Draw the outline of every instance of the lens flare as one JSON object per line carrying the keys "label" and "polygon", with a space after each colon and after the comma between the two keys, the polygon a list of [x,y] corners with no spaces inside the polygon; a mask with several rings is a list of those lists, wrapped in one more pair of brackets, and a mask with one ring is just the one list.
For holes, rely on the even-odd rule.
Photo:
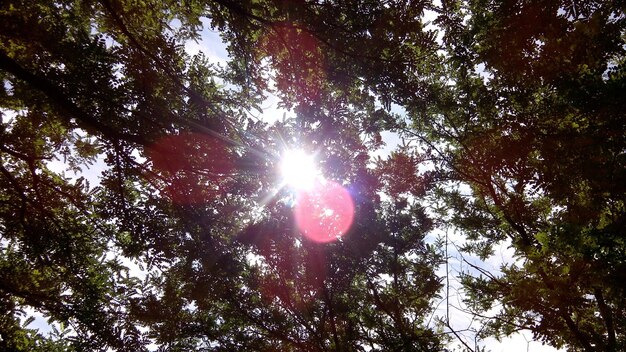
{"label": "lens flare", "polygon": [[331,181],[325,181],[323,182],[317,181],[311,189],[301,190],[298,193],[296,198],[295,215],[296,222],[298,227],[304,236],[316,242],[324,243],[334,241],[346,234],[352,224],[354,217],[354,204],[348,191],[340,185]]}
{"label": "lens flare", "polygon": [[[203,204],[211,202],[221,194],[226,193],[229,186],[225,176],[234,170],[233,157],[227,147],[221,140],[207,135],[194,133],[181,133],[161,137],[146,149],[146,155],[152,163],[152,173],[159,176],[159,181],[166,179],[167,183],[163,190],[166,195],[176,204]],[[201,170],[206,172],[198,173],[193,170]]]}

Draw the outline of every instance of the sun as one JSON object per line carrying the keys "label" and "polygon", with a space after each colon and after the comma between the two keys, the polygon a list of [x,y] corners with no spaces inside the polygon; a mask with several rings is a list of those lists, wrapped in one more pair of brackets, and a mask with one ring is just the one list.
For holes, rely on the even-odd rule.
{"label": "sun", "polygon": [[288,150],[283,153],[280,168],[284,183],[289,187],[295,190],[309,190],[313,188],[320,175],[319,171],[316,166],[315,159],[313,155],[308,154],[302,150],[296,149]]}

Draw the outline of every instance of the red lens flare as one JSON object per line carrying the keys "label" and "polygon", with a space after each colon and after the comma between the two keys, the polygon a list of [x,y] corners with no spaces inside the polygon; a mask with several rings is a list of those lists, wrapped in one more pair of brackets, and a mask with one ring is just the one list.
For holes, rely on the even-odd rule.
{"label": "red lens flare", "polygon": [[259,50],[272,57],[281,68],[282,73],[274,77],[277,88],[281,91],[295,94],[298,100],[309,101],[318,101],[321,97],[321,88],[327,80],[325,68],[325,58],[320,41],[297,23],[287,22],[275,22],[259,40]]}
{"label": "red lens flare", "polygon": [[296,222],[303,235],[313,241],[321,243],[325,243],[334,241],[346,234],[352,224],[354,217],[354,203],[348,191],[340,185],[331,181],[317,182],[315,186],[309,190],[301,190],[297,193],[295,211],[295,216]]}
{"label": "red lens flare", "polygon": [[228,187],[225,176],[233,171],[233,165],[230,154],[224,144],[219,140],[209,136],[193,133],[180,134],[163,136],[147,149],[147,156],[152,162],[154,172],[159,174],[168,181],[164,191],[175,203],[184,204],[200,204],[212,201]]}

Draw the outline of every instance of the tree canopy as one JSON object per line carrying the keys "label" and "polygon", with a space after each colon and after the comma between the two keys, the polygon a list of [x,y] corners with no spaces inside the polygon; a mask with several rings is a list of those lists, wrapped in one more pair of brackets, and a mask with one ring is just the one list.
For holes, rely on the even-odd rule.
{"label": "tree canopy", "polygon": [[[463,237],[462,252],[487,260],[503,242],[515,253],[496,273],[476,265],[460,274],[467,306],[482,325],[477,338],[502,337],[527,329],[538,342],[574,351],[618,351],[626,349],[626,239],[625,235],[626,127],[626,7],[619,1],[337,1],[217,0],[213,1],[39,0],[3,2],[0,6],[0,114],[0,348],[11,351],[149,350],[274,351],[442,351],[454,340],[465,350],[481,349],[460,337],[436,311],[445,281],[438,268],[447,261],[445,239],[433,240],[435,229],[451,228]],[[293,148],[313,154],[324,176],[320,191],[303,191],[281,184],[280,157]],[[223,36],[231,61],[218,66],[202,53],[189,55],[184,44],[198,40],[206,23]],[[294,116],[271,123],[257,117],[268,94],[274,94]],[[370,155],[382,145],[381,132],[393,132],[405,142],[383,159]],[[53,332],[47,335],[28,326],[37,313],[47,318]],[[84,173],[90,168],[103,168],[98,184],[90,184]],[[348,202],[349,226],[342,226],[338,199]],[[315,240],[301,222],[306,216],[325,240]]]}

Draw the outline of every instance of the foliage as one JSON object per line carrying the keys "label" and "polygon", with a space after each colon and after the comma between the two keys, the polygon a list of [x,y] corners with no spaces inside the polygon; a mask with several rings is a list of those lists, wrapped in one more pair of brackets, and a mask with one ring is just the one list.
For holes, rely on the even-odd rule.
{"label": "foliage", "polygon": [[[359,81],[338,78],[356,67],[346,59],[333,71],[324,70],[324,53],[318,45],[320,33],[310,33],[287,19],[291,16],[303,17],[318,5],[302,7],[279,3],[102,1],[28,1],[3,3],[0,8],[0,63],[3,86],[0,96],[2,107],[0,201],[2,247],[0,269],[3,317],[0,340],[9,350],[147,350],[152,343],[162,350],[367,350],[440,350],[443,339],[427,321],[441,285],[433,270],[441,261],[440,252],[424,245],[424,236],[433,226],[416,199],[399,204],[380,200],[381,191],[398,189],[387,168],[423,185],[412,190],[412,197],[424,197],[427,184],[412,163],[370,166],[368,145],[380,146],[376,115],[391,119]],[[277,157],[286,146],[313,149],[326,176],[348,187],[357,209],[354,223],[344,239],[327,245],[311,242],[295,231],[290,190],[278,190]],[[185,41],[197,39],[203,15],[228,39],[232,59],[227,68],[210,64],[202,53],[191,57],[184,52]],[[269,125],[252,117],[270,87],[264,72],[269,66],[276,69],[276,84],[285,105],[293,107],[298,117]],[[29,328],[30,320],[21,321],[25,307],[41,313],[52,323],[71,328],[47,338]],[[96,185],[71,175],[91,167],[104,168]],[[360,10],[388,22],[403,9],[364,8]],[[334,15],[332,7],[320,12],[328,20]],[[330,31],[318,17],[318,30]],[[346,13],[346,19],[359,18],[358,13]],[[368,22],[351,24],[362,29]]]}
{"label": "foliage", "polygon": [[[151,342],[165,350],[441,350],[446,339],[429,322],[441,284],[434,271],[442,262],[441,251],[425,244],[424,236],[438,223],[453,227],[465,236],[464,251],[487,259],[497,244],[508,243],[515,252],[514,262],[504,264],[499,272],[462,273],[467,303],[484,324],[482,335],[501,337],[526,328],[544,343],[577,351],[616,351],[626,349],[624,206],[625,198],[624,67],[626,28],[623,3],[608,1],[275,1],[271,0],[161,1],[41,1],[9,2],[0,6],[0,59],[2,123],[0,150],[1,303],[4,316],[0,342],[17,350],[52,344],[61,349],[145,350]],[[355,202],[356,218],[347,236],[322,246],[299,235],[292,214],[293,194],[278,187],[278,155],[289,146],[314,151],[325,175],[347,187]],[[191,57],[184,52],[185,41],[198,39],[203,22],[220,31],[232,60],[225,66],[212,65],[202,53]],[[19,321],[25,306],[41,312],[52,321],[73,327],[71,334],[45,340]],[[297,116],[269,125],[252,117],[270,90]],[[97,186],[54,170],[55,157],[76,171],[97,163],[107,164]],[[409,142],[385,159],[371,162],[369,153],[381,146],[381,131],[395,131]],[[430,219],[426,199],[445,205],[442,219]],[[135,264],[143,267],[142,276],[130,271]],[[426,22],[426,13],[434,15],[433,27]]]}
{"label": "foliage", "polygon": [[[423,110],[421,101],[408,100],[400,82],[396,102],[406,105],[413,119],[405,128],[407,136],[413,136],[429,146],[439,158],[442,175],[442,198],[452,212],[452,224],[467,236],[466,250],[485,258],[490,255],[494,244],[507,240],[515,251],[515,262],[503,265],[501,274],[492,273],[486,277],[463,276],[468,303],[479,316],[484,316],[500,303],[503,307],[496,316],[486,319],[485,335],[503,336],[524,328],[532,331],[536,339],[553,346],[577,350],[615,351],[623,349],[626,342],[623,273],[625,258],[623,234],[624,210],[624,102],[620,97],[624,90],[624,38],[626,22],[621,5],[610,2],[507,2],[471,1],[466,3],[444,2],[436,21],[444,31],[443,44],[446,54],[445,83],[437,86],[438,94],[430,106]],[[472,191],[469,198],[454,187],[445,187],[451,182],[459,182]]]}

